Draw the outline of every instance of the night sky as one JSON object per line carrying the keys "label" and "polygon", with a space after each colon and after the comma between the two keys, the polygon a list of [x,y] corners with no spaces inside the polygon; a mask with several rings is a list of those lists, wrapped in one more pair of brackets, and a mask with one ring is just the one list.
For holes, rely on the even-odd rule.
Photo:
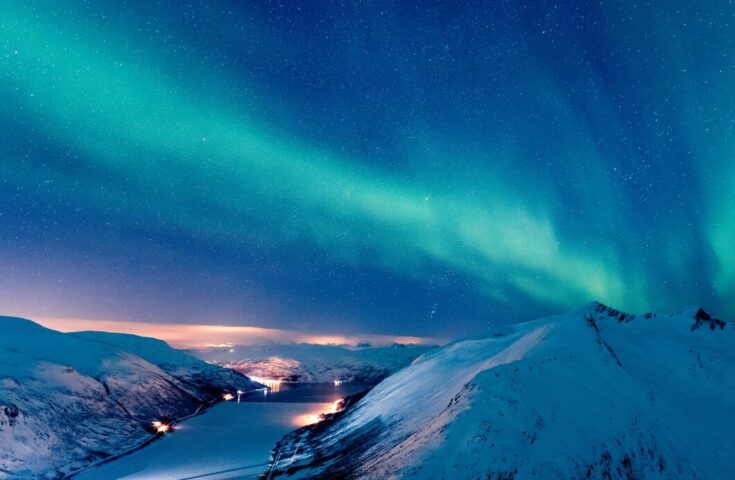
{"label": "night sky", "polygon": [[259,326],[316,331],[451,336],[484,332],[494,325],[562,311],[595,299],[629,311],[671,311],[694,303],[724,317],[735,315],[735,8],[729,2],[669,1],[320,2],[124,1],[72,2],[0,0],[0,312],[30,316]]}

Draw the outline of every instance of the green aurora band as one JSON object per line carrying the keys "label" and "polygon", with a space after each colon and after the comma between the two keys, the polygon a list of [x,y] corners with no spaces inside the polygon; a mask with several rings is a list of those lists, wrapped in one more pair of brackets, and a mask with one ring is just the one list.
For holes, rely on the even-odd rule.
{"label": "green aurora band", "polygon": [[[711,300],[722,313],[735,314],[730,298],[735,288],[735,166],[732,144],[735,98],[734,52],[726,72],[714,74],[721,66],[717,59],[707,64],[695,47],[686,47],[692,32],[681,31],[679,65],[668,65],[680,78],[661,85],[660,101],[686,106],[680,115],[689,115],[680,132],[691,147],[691,161],[701,180],[701,220],[685,226],[686,214],[673,214],[669,225],[674,246],[662,242],[646,254],[655,260],[639,258],[621,235],[613,236],[605,229],[585,228],[584,222],[596,213],[612,219],[625,215],[614,186],[607,181],[604,154],[584,140],[591,135],[585,120],[562,106],[565,97],[561,87],[543,79],[519,79],[527,90],[543,94],[539,102],[556,115],[567,131],[558,149],[599,168],[569,166],[569,175],[583,180],[567,185],[582,205],[564,206],[554,180],[535,177],[520,180],[511,167],[524,159],[522,151],[494,151],[496,168],[485,168],[483,152],[458,149],[456,155],[478,167],[452,173],[452,152],[434,153],[431,131],[425,131],[412,153],[416,155],[409,172],[384,169],[283,131],[273,118],[264,118],[261,104],[280,100],[253,94],[251,103],[226,101],[227,74],[208,80],[208,89],[172,74],[153,48],[110,28],[103,33],[78,20],[84,14],[73,9],[52,15],[39,8],[4,2],[0,31],[0,91],[3,106],[12,105],[20,120],[56,143],[79,153],[76,169],[49,164],[55,182],[92,209],[116,214],[132,225],[149,226],[209,244],[233,247],[251,242],[272,242],[286,248],[297,243],[308,243],[339,262],[373,266],[411,278],[420,278],[438,264],[472,279],[483,296],[502,303],[526,296],[560,310],[594,298],[634,312],[677,305],[686,298],[662,285],[661,278],[686,278],[692,249],[704,247],[715,291]],[[0,174],[18,183],[42,181],[39,171],[5,153]],[[683,91],[669,88],[699,64],[701,78],[711,78],[709,91]],[[698,227],[709,246],[702,247],[674,241]],[[671,52],[677,48],[666,35],[650,37],[648,48]],[[613,104],[601,98],[597,107],[610,113],[610,136],[616,129]],[[630,62],[643,75],[654,67]],[[542,72],[544,64],[539,61],[533,67]],[[437,168],[421,168],[426,160]],[[258,85],[242,85],[253,92]],[[718,30],[713,36],[729,34]]]}

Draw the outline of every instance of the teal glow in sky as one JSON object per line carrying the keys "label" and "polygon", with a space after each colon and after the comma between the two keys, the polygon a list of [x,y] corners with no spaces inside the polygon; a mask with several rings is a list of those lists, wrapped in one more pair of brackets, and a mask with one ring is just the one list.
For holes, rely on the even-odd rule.
{"label": "teal glow in sky", "polygon": [[449,336],[479,331],[493,324],[564,310],[594,299],[631,311],[668,310],[696,303],[724,316],[735,314],[735,165],[731,140],[735,118],[735,7],[724,2],[591,5],[587,2],[547,3],[363,3],[341,6],[295,6],[239,2],[145,3],[134,8],[116,3],[5,2],[0,24],[0,261],[6,268],[0,282],[0,306],[9,313],[41,316],[251,325],[332,331]]}

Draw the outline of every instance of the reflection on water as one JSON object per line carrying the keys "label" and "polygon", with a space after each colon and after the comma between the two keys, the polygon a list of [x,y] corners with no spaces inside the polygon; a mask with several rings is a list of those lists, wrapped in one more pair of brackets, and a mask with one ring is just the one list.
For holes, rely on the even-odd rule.
{"label": "reflection on water", "polygon": [[341,407],[339,400],[349,395],[368,389],[371,385],[346,383],[304,384],[279,383],[278,389],[265,394],[261,391],[242,395],[240,404],[232,400],[219,403],[202,415],[196,416],[176,425],[173,433],[165,435],[161,440],[121,458],[88,470],[78,476],[79,480],[92,480],[122,478],[134,480],[197,478],[203,480],[231,478],[254,479],[267,468],[270,450],[285,434],[297,428],[316,423],[322,420],[321,414],[337,412]]}
{"label": "reflection on water", "polygon": [[[372,385],[357,383],[326,383],[306,384],[279,382],[276,389],[265,392],[255,392],[242,397],[242,402],[288,402],[311,403],[333,403],[347,396],[370,389]],[[321,413],[325,410],[321,410],[317,413]]]}
{"label": "reflection on water", "polygon": [[272,379],[253,376],[248,377],[254,381],[269,387],[270,391],[274,393],[280,391],[280,387],[283,381],[276,379]]}
{"label": "reflection on water", "polygon": [[228,401],[219,403],[202,415],[196,416],[176,425],[174,432],[133,453],[91,469],[73,478],[80,480],[103,480],[114,479],[137,480],[178,480],[189,478],[200,480],[220,480],[229,479],[256,480],[260,474],[268,468],[269,454],[274,445],[286,434],[303,425],[295,421],[299,416],[328,409],[330,404],[283,402],[264,403]]}

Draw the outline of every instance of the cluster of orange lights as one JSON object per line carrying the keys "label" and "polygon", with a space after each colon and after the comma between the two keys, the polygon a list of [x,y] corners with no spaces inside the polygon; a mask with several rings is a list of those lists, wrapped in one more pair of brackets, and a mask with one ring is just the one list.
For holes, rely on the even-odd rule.
{"label": "cluster of orange lights", "polygon": [[[301,426],[313,425],[324,420],[326,415],[331,415],[339,412],[344,408],[343,399],[339,399],[328,404],[326,410],[322,410],[317,413],[304,414],[294,417],[293,421],[294,425]],[[173,427],[171,424],[160,421],[152,421],[152,426],[157,434],[164,434],[172,431]],[[231,401],[236,397],[230,393],[224,393],[221,398],[225,401]],[[238,391],[238,397],[242,392]]]}
{"label": "cluster of orange lights", "polygon": [[342,404],[343,400],[340,399],[329,404],[327,409],[316,413],[304,414],[294,417],[293,424],[297,426],[304,426],[313,425],[324,420],[326,415],[334,414],[342,410],[343,405]]}
{"label": "cluster of orange lights", "polygon": [[155,429],[157,433],[161,434],[166,433],[171,431],[172,429],[171,425],[164,423],[160,421],[153,421],[152,424],[153,428]]}
{"label": "cluster of orange lights", "polygon": [[343,399],[339,399],[331,404],[328,410],[325,414],[333,414],[338,412],[341,410],[342,406]]}

